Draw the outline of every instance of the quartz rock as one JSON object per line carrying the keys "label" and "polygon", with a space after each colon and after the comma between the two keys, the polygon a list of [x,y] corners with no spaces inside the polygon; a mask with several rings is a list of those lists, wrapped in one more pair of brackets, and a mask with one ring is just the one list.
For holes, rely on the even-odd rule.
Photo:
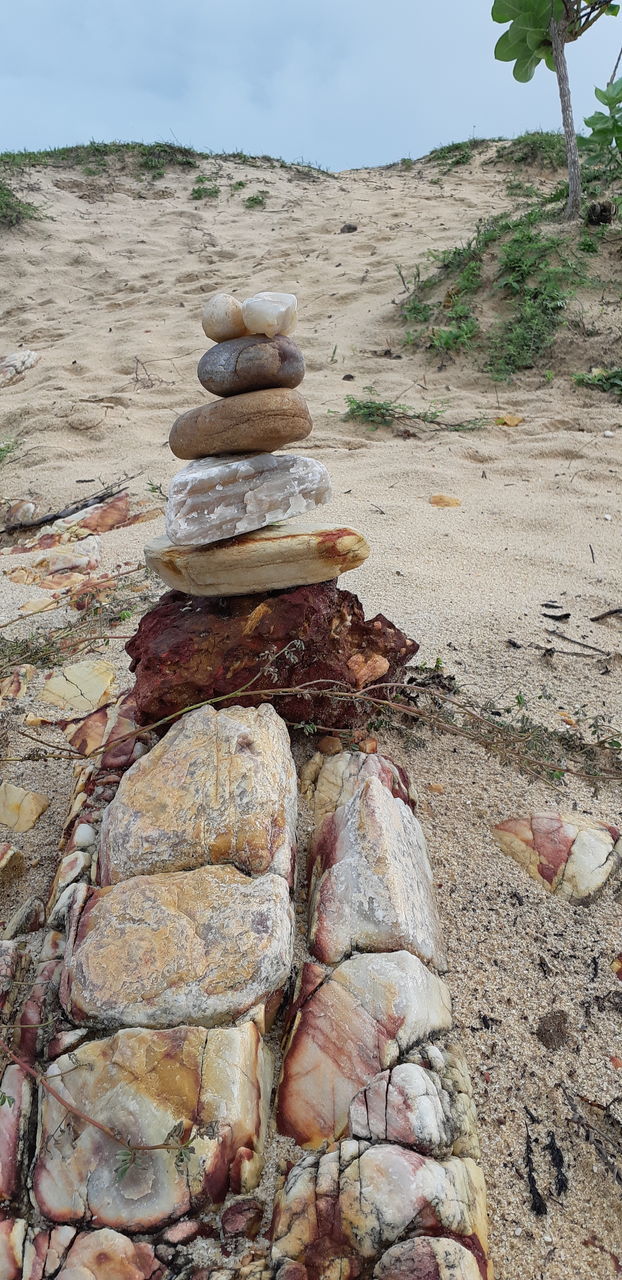
{"label": "quartz rock", "polygon": [[222,1229],[225,1236],[237,1236],[242,1235],[253,1240],[258,1234],[263,1218],[265,1207],[262,1201],[254,1198],[248,1198],[231,1203],[221,1214]]}
{"label": "quartz rock", "polygon": [[349,1133],[352,1137],[372,1141],[388,1141],[413,1148],[423,1154],[440,1158],[450,1155],[479,1157],[479,1144],[475,1127],[475,1110],[468,1071],[461,1051],[455,1046],[446,1049],[436,1044],[430,1044],[409,1055],[408,1059],[377,1075],[352,1101],[349,1114]]}
{"label": "quartz rock", "polygon": [[217,292],[208,296],[203,304],[202,311],[202,326],[206,336],[217,342],[225,341],[238,338],[247,333],[242,310],[242,304],[233,296],[223,292]]}
{"label": "quartz rock", "polygon": [[166,533],[173,543],[184,546],[203,546],[258,529],[275,522],[291,518],[330,501],[332,495],[328,473],[323,464],[314,459],[284,454],[258,453],[242,457],[201,458],[191,462],[174,476],[170,484],[166,515]]}
{"label": "quartz rock", "polygon": [[326,529],[306,531],[277,526],[253,532],[206,549],[176,546],[165,535],[154,539],[145,546],[145,563],[171,587],[191,595],[224,597],[252,594],[330,580],[362,564],[369,554],[369,547],[363,536],[348,528]]}
{"label": "quartz rock", "polygon": [[245,300],[242,306],[243,319],[248,332],[252,334],[262,334],[272,337],[278,334],[289,334],[295,328],[297,320],[297,297],[292,294],[267,291],[259,293]]}
{"label": "quartz rock", "polygon": [[183,1163],[177,1160],[175,1149],[144,1151],[121,1179],[117,1174],[124,1147],[73,1114],[46,1090],[41,1091],[36,1155],[32,1173],[33,1195],[39,1210],[54,1223],[91,1222],[120,1231],[146,1232],[222,1201],[230,1188],[235,1193],[251,1191],[259,1181],[271,1080],[270,1060],[254,1022],[246,1022],[238,1027],[207,1030],[196,1027],[179,1027],[165,1031],[123,1030],[112,1037],[85,1044],[48,1066],[46,1077],[61,1097],[135,1146],[165,1143],[173,1132],[189,1143]]}
{"label": "quartz rock", "polygon": [[328,815],[349,802],[368,778],[377,778],[390,793],[401,800],[413,810],[416,806],[416,798],[405,770],[386,757],[376,754],[369,755],[361,752],[342,751],[327,758],[319,751],[301,769],[301,790],[307,801],[311,804],[316,827],[320,826]]}
{"label": "quartz rock", "polygon": [[305,370],[304,359],[299,347],[291,340],[283,336],[271,338],[257,334],[217,344],[205,353],[198,364],[197,375],[200,382],[207,390],[216,395],[225,397],[267,388],[294,388],[302,382]]}
{"label": "quartz rock", "polygon": [[313,955],[326,964],[335,963],[354,951],[408,951],[441,971],[446,968],[446,959],[424,834],[416,817],[400,799],[396,799],[377,777],[368,777],[349,802],[324,819],[310,848],[309,865],[311,876],[309,900],[309,945]]}
{"label": "quartz rock", "polygon": [[55,1274],[57,1280],[99,1280],[165,1280],[169,1273],[158,1261],[151,1244],[132,1240],[117,1231],[106,1228],[94,1231],[78,1233],[59,1272]]}
{"label": "quartz rock", "polygon": [[281,876],[268,874],[252,879],[228,866],[136,877],[107,888],[91,890],[85,909],[72,912],[60,1000],[74,1021],[108,1029],[124,1026],[163,1027],[184,1024],[212,1026],[235,1021],[245,1015],[255,1016],[264,1028],[266,1002],[287,984],[292,961],[293,918],[287,884]]}
{"label": "quartz rock", "polygon": [[306,438],[312,430],[312,420],[304,397],[298,391],[282,387],[238,394],[191,409],[176,419],[169,435],[169,444],[173,454],[182,459],[191,459],[258,452],[267,453]]}
{"label": "quartz rock", "polygon": [[576,814],[566,816],[556,813],[539,813],[522,818],[511,818],[497,825],[493,830],[495,840],[499,847],[523,866],[529,875],[550,891],[559,894],[572,902],[586,901],[597,895],[613,872],[617,870],[622,862],[622,832],[618,827]]}
{"label": "quartz rock", "polygon": [[303,1265],[301,1280],[330,1280],[330,1276],[360,1276],[365,1265],[381,1258],[389,1246],[408,1237],[450,1235],[471,1252],[479,1265],[479,1278],[492,1277],[486,1264],[487,1232],[485,1191],[482,1172],[473,1161],[455,1159],[439,1162],[398,1146],[346,1141],[327,1154],[306,1156],[293,1167],[281,1192],[277,1195],[273,1223],[273,1263],[279,1268],[286,1259]]}
{"label": "quartz rock", "polygon": [[202,865],[230,863],[246,873],[257,874],[270,870],[290,880],[291,876],[297,812],[297,781],[286,726],[269,704],[256,708],[228,707],[218,712],[207,705],[185,715],[170,728],[164,738],[125,773],[115,796],[105,812],[101,831],[100,874],[102,884],[110,884],[137,874],[188,870]]}
{"label": "quartz rock", "polygon": [[0,1089],[3,1095],[13,1100],[11,1104],[6,1103],[0,1106],[0,1202],[12,1200],[18,1191],[23,1147],[29,1118],[31,1098],[31,1086],[30,1079],[26,1072],[16,1064],[9,1063],[2,1075],[0,1082]]}
{"label": "quartz rock", "polygon": [[422,1038],[451,1027],[451,1002],[446,984],[427,969],[418,958],[403,950],[389,954],[357,955],[339,965],[329,976],[319,965],[305,964],[299,993],[292,1009],[292,1018],[277,1099],[277,1125],[279,1132],[294,1138],[301,1146],[317,1147],[346,1133],[350,1106],[356,1094],[380,1072],[392,1066]]}
{"label": "quartz rock", "polygon": [[22,1280],[22,1263],[27,1224],[24,1218],[0,1217],[0,1275],[3,1280]]}
{"label": "quartz rock", "polygon": [[178,593],[169,593],[141,619],[137,633],[126,646],[136,675],[135,696],[142,719],[148,724],[194,703],[222,695],[236,695],[235,702],[248,705],[259,699],[250,688],[244,693],[235,693],[247,686],[268,690],[314,683],[309,691],[284,695],[264,693],[284,717],[293,722],[308,721],[335,727],[353,727],[369,719],[363,702],[332,699],[321,692],[327,682],[337,681],[356,695],[376,679],[399,680],[418,647],[381,614],[367,621],[358,598],[330,582],[283,591],[211,601]]}
{"label": "quartz rock", "polygon": [[482,1280],[482,1274],[475,1254],[458,1241],[446,1238],[416,1237],[392,1246],[381,1258],[373,1273],[374,1280]]}

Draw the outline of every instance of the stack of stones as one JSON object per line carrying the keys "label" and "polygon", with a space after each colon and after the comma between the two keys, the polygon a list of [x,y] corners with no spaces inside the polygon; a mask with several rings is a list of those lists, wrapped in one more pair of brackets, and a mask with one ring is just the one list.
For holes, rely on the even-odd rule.
{"label": "stack of stones", "polygon": [[305,370],[303,354],[289,336],[296,324],[298,302],[293,294],[265,292],[241,301],[221,292],[208,297],[201,318],[206,335],[215,342],[198,363],[198,377],[204,388],[220,398],[182,414],[173,425],[169,440],[172,453],[189,463],[171,481],[166,516],[166,536],[154,539],[146,548],[147,563],[169,585],[189,595],[227,597],[326,582],[361,564],[370,552],[364,537],[348,528],[290,530],[279,523],[313,510],[331,499],[330,481],[325,466],[310,457],[273,452],[308,437],[313,425],[305,399],[295,388],[302,382]]}

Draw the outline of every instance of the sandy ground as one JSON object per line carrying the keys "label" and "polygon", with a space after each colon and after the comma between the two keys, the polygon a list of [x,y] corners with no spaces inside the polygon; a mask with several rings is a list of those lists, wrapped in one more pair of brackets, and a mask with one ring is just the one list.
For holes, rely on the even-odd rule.
{"label": "sandy ground", "polygon": [[[20,382],[0,392],[0,439],[16,439],[17,449],[0,469],[2,498],[32,497],[54,509],[127,474],[136,499],[149,498],[148,483],[166,485],[177,466],[165,443],[174,416],[207,398],[194,374],[205,344],[198,318],[201,296],[219,287],[242,295],[272,287],[298,293],[301,319],[296,336],[307,357],[306,393],[316,426],[301,450],[323,459],[333,475],[334,501],[315,523],[353,524],[373,547],[368,563],[342,583],[360,594],[368,614],[382,610],[420,642],[419,660],[432,666],[438,658],[472,698],[507,708],[521,695],[534,719],[560,727],[560,714],[622,718],[622,664],[548,636],[542,603],[556,600],[571,614],[564,632],[616,655],[622,647],[621,622],[591,623],[589,617],[622,603],[620,582],[622,410],[612,399],[576,387],[569,379],[578,339],[563,333],[551,358],[552,379],[534,371],[498,388],[471,363],[445,364],[404,347],[396,302],[404,296],[396,264],[409,276],[428,252],[466,239],[481,216],[511,206],[498,168],[480,164],[442,176],[428,165],[327,175],[214,161],[201,168],[221,186],[219,200],[190,201],[195,174],[173,171],[155,185],[122,175],[89,179],[77,171],[36,170],[26,176],[23,194],[45,208],[47,218],[1,239],[0,353],[29,346],[42,357]],[[561,793],[485,756],[477,745],[423,731],[413,739],[389,739],[395,755],[409,767],[419,792],[449,946],[457,1025],[464,1039],[477,1093],[490,1204],[492,1253],[500,1280],[585,1280],[619,1274],[622,1239],[621,1193],[591,1145],[573,1131],[563,1090],[604,1104],[622,1091],[621,1073],[610,1059],[622,1056],[619,985],[610,965],[620,946],[620,910],[612,887],[588,909],[552,899],[495,849],[489,824],[511,815],[551,806],[620,821],[620,792],[604,785],[597,798],[581,780],[569,780]],[[70,764],[19,758],[34,745],[13,735],[3,776],[51,796],[52,804],[31,834],[18,838],[24,859],[4,875],[1,917],[50,882],[70,784]],[[442,401],[448,423],[483,415],[488,425],[468,434],[424,429],[416,440],[342,420],[346,394],[362,396],[371,385],[379,396],[426,407]],[[142,541],[162,528],[155,523],[104,535],[104,567],[140,560]],[[562,1046],[548,1050],[534,1034],[541,1015],[560,1008],[570,1015]],[[549,1206],[545,1218],[531,1212],[525,1170],[526,1125],[533,1141],[538,1185]],[[39,592],[0,578],[0,624],[15,618],[19,605]],[[551,1131],[563,1153],[570,1188],[560,1193],[546,1146]],[[609,297],[601,302],[603,349],[614,349],[616,314]],[[59,622],[58,612],[11,625],[0,633],[12,637]],[[461,507],[436,510],[428,499],[439,491],[460,498]],[[123,638],[107,646],[124,685]],[[267,192],[265,209],[247,209],[242,201],[259,190]],[[505,412],[525,418],[516,428],[494,425]],[[36,688],[17,709],[37,709]],[[551,645],[567,652],[546,657],[542,650]],[[353,234],[339,234],[346,221],[358,226]]]}

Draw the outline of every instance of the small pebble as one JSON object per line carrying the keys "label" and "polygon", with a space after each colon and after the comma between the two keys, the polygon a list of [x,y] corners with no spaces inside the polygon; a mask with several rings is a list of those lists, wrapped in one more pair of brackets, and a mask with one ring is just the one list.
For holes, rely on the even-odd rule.
{"label": "small pebble", "polygon": [[611,438],[614,436],[614,432],[609,430],[605,430],[602,435],[607,438]]}
{"label": "small pebble", "polygon": [[607,513],[604,514],[604,519],[607,521],[611,521],[612,517],[611,514]]}
{"label": "small pebble", "polygon": [[82,849],[86,849],[94,843],[96,838],[96,834],[94,829],[91,825],[84,823],[79,823],[75,829],[73,842],[75,847]]}

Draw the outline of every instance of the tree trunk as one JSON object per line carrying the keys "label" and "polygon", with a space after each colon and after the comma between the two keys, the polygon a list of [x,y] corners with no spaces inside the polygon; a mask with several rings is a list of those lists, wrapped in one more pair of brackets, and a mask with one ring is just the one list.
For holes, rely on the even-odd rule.
{"label": "tree trunk", "polygon": [[553,19],[550,26],[551,39],[560,99],[563,125],[566,144],[569,186],[568,199],[564,216],[569,220],[579,217],[581,208],[581,178],[578,148],[574,123],[564,39],[563,27],[561,23]]}

